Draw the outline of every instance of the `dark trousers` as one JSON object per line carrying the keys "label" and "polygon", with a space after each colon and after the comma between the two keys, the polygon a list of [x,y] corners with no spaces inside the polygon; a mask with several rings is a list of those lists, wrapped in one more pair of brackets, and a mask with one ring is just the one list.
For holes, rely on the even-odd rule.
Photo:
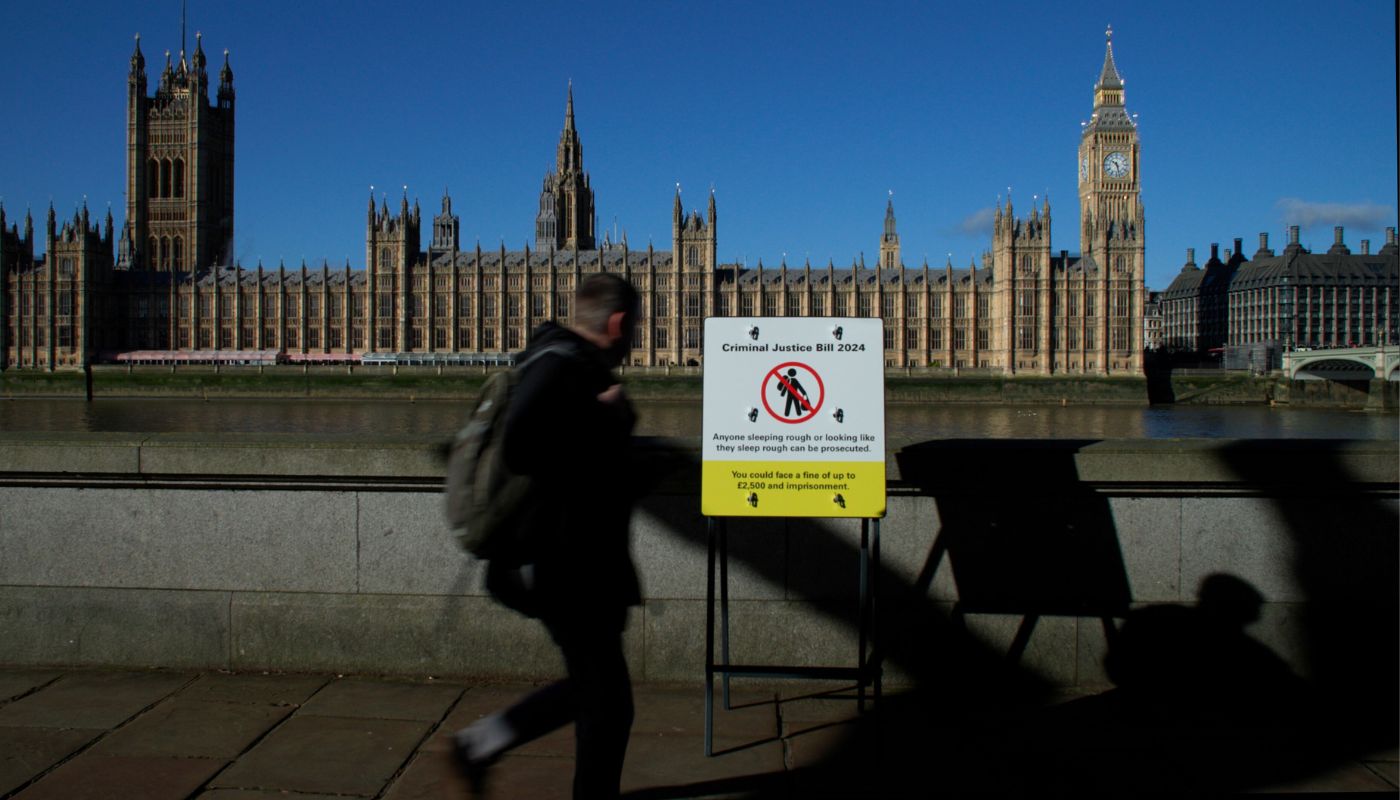
{"label": "dark trousers", "polygon": [[576,768],[573,786],[573,798],[614,798],[619,795],[620,779],[634,713],[630,677],[623,652],[621,626],[616,619],[581,619],[572,615],[569,619],[544,620],[565,661],[568,677],[536,691],[505,711],[505,717],[517,735],[512,747],[535,739],[572,722],[576,725]]}

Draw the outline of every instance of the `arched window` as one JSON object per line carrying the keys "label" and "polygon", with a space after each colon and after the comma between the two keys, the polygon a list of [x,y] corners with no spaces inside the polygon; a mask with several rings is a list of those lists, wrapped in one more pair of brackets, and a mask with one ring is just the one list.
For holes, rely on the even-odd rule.
{"label": "arched window", "polygon": [[155,198],[159,197],[160,163],[153,158],[148,160],[147,169],[147,185],[149,198]]}
{"label": "arched window", "polygon": [[158,241],[156,237],[152,236],[149,240],[147,253],[145,254],[145,258],[148,268],[153,268],[158,266]]}
{"label": "arched window", "polygon": [[159,266],[168,268],[170,264],[170,240],[167,236],[160,239],[160,247]]}
{"label": "arched window", "polygon": [[175,271],[183,269],[183,241],[182,237],[177,236],[173,238],[172,247],[172,267]]}
{"label": "arched window", "polygon": [[687,251],[687,266],[695,266],[698,261],[698,250],[694,245],[690,245]]}
{"label": "arched window", "polygon": [[179,198],[184,197],[184,186],[185,176],[184,163],[183,159],[178,158],[174,161],[173,174],[173,196]]}
{"label": "arched window", "polygon": [[164,198],[168,198],[172,196],[172,162],[168,159],[161,161],[161,189],[160,196]]}

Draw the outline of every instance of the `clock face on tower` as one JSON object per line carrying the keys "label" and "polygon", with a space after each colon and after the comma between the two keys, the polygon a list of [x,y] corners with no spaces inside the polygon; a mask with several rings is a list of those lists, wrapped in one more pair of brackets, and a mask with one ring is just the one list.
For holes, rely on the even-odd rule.
{"label": "clock face on tower", "polygon": [[1121,152],[1112,152],[1106,158],[1104,162],[1104,171],[1109,177],[1116,178],[1127,176],[1129,168],[1129,162],[1125,154]]}

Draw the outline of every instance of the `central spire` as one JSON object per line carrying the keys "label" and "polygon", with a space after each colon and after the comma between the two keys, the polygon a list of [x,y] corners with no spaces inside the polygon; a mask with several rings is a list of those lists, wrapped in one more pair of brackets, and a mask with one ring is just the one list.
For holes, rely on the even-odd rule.
{"label": "central spire", "polygon": [[572,91],[572,82],[570,78],[568,83],[567,92],[566,117],[565,124],[565,130],[570,131],[574,130],[574,105]]}
{"label": "central spire", "polygon": [[566,117],[558,148],[556,168],[558,174],[562,176],[571,173],[582,173],[582,157],[581,146],[575,125],[574,112],[574,104],[572,90],[572,80],[568,83],[566,109]]}
{"label": "central spire", "polygon": [[556,156],[556,169],[546,176],[536,219],[536,249],[540,251],[569,249],[590,250],[595,246],[594,232],[595,216],[592,190],[589,185],[589,175],[583,170],[582,149],[575,123],[572,80],[567,87],[565,124],[559,140]]}

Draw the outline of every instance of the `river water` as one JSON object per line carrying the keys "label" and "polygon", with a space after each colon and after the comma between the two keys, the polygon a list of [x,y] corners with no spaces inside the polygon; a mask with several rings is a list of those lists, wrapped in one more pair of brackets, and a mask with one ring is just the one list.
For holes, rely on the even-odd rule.
{"label": "river water", "polygon": [[[1270,408],[1263,406],[1048,406],[964,404],[899,404],[886,406],[886,445],[891,450],[921,440],[948,438],[1151,438],[1334,438],[1400,440],[1400,425],[1395,414],[1326,409]],[[332,433],[337,434],[430,434],[448,437],[461,425],[468,410],[460,401],[418,401],[190,399],[98,399],[92,402],[70,399],[0,399],[0,431]],[[701,432],[700,402],[648,401],[639,403],[638,435],[699,439]]]}

